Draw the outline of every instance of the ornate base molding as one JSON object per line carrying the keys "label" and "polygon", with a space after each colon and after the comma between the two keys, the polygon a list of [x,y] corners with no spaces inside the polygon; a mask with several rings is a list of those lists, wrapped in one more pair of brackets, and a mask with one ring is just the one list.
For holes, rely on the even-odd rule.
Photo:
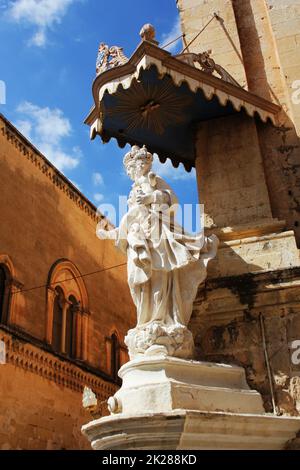
{"label": "ornate base molding", "polygon": [[93,450],[146,450],[151,449],[164,450],[183,450],[187,449],[194,450],[280,450],[285,448],[288,441],[295,438],[296,433],[300,428],[300,418],[277,417],[270,415],[256,415],[216,412],[210,412],[175,410],[175,411],[153,414],[145,413],[139,416],[117,415],[95,420],[82,427],[82,432],[90,442]]}

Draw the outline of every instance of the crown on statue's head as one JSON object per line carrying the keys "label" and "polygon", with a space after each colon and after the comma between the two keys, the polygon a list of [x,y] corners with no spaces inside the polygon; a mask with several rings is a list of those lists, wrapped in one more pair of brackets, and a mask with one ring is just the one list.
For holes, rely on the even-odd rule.
{"label": "crown on statue's head", "polygon": [[123,158],[123,163],[126,169],[133,161],[134,161],[138,159],[145,159],[146,162],[152,163],[153,159],[153,157],[151,153],[147,151],[147,149],[144,144],[143,148],[138,147],[140,146],[134,145],[128,153],[126,153],[124,159]]}

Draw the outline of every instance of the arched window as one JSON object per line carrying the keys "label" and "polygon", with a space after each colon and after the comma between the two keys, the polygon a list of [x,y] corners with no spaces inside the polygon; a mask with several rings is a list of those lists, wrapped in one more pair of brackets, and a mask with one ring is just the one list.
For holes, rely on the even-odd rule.
{"label": "arched window", "polygon": [[69,299],[66,299],[62,288],[58,286],[55,289],[55,298],[53,304],[52,344],[54,350],[70,357],[77,357],[76,346],[77,348],[76,340],[79,335],[77,328],[79,322],[76,322],[76,316],[80,314],[80,304],[73,295],[69,296]]}
{"label": "arched window", "polygon": [[89,314],[87,300],[87,294],[84,283],[77,268],[70,262],[66,260],[60,260],[54,265],[50,271],[48,279],[47,296],[47,315],[46,340],[52,347],[56,351],[65,354],[69,357],[83,360],[87,360],[87,338],[88,318]]}
{"label": "arched window", "polygon": [[6,318],[4,317],[6,316],[4,312],[5,297],[6,287],[6,275],[4,267],[0,265],[0,323],[5,323]]}

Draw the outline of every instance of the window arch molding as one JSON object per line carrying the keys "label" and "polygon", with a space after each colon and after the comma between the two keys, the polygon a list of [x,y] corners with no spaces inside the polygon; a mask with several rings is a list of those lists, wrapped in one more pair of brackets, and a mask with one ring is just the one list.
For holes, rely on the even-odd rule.
{"label": "window arch molding", "polygon": [[5,279],[4,292],[3,298],[1,304],[1,323],[8,324],[14,324],[16,321],[17,310],[18,300],[21,293],[15,293],[23,288],[23,284],[17,280],[16,274],[16,270],[12,261],[10,257],[6,254],[0,254],[0,265],[4,272]]}
{"label": "window arch molding", "polygon": [[61,351],[57,352],[67,352],[65,346],[64,340],[66,336],[66,319],[67,309],[74,305],[74,298],[77,302],[76,310],[74,313],[74,356],[75,358],[85,360],[87,359],[87,334],[89,310],[88,293],[79,269],[70,261],[66,259],[60,259],[55,262],[51,268],[48,275],[46,293],[46,342],[53,346],[53,328],[55,301],[57,296],[58,288],[62,293],[64,301],[64,305],[62,308],[63,321],[62,319],[63,337]]}

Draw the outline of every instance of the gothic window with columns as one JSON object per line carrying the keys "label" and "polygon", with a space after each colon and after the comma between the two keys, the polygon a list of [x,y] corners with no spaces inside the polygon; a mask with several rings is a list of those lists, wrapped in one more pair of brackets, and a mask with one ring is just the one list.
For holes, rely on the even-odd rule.
{"label": "gothic window with columns", "polygon": [[87,292],[82,278],[76,266],[68,260],[58,260],[51,269],[48,277],[47,294],[47,310],[46,341],[52,346],[53,350],[59,353],[64,354],[71,358],[83,360],[87,360],[87,333],[89,312]]}
{"label": "gothic window with columns", "polygon": [[80,309],[80,302],[76,300],[74,295],[69,296],[69,298],[66,298],[62,288],[58,286],[55,289],[55,298],[53,304],[52,338],[52,346],[55,351],[65,354],[70,357],[80,357],[79,351],[77,351],[77,344],[80,344],[81,337],[77,341],[77,338],[81,334],[78,330],[79,322],[76,314],[81,314]]}

